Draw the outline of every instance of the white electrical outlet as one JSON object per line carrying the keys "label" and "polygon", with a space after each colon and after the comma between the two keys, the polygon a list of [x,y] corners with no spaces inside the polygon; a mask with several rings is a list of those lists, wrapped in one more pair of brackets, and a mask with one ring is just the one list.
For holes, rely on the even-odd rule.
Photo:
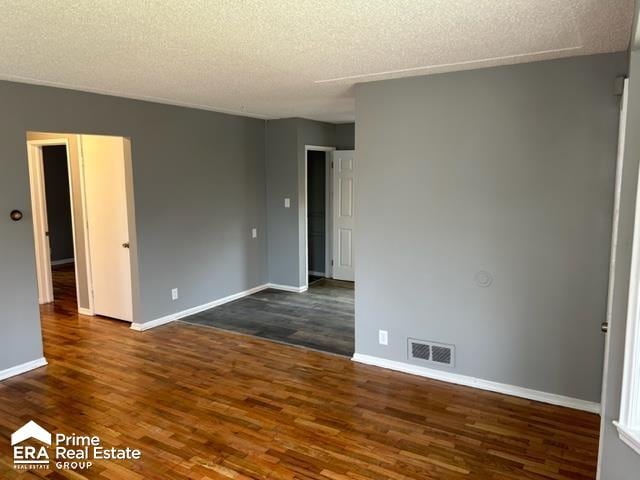
{"label": "white electrical outlet", "polygon": [[284,207],[286,208],[290,208],[290,198],[285,198],[284,201]]}
{"label": "white electrical outlet", "polygon": [[257,238],[257,228],[252,228],[252,238]]}
{"label": "white electrical outlet", "polygon": [[383,330],[379,330],[379,344],[382,345],[388,345],[388,331]]}
{"label": "white electrical outlet", "polygon": [[178,290],[177,288],[173,288],[171,291],[171,296],[174,301],[178,299]]}

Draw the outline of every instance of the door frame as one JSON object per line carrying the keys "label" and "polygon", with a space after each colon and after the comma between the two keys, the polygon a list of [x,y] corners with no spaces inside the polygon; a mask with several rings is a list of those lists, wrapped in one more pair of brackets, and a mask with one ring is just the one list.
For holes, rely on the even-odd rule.
{"label": "door frame", "polygon": [[309,268],[308,263],[309,259],[308,244],[308,152],[311,151],[325,152],[325,232],[325,277],[332,278],[332,270],[331,266],[332,254],[332,232],[331,232],[333,220],[331,175],[332,157],[331,153],[337,149],[336,147],[311,145],[305,145],[304,150],[304,188],[302,194],[302,200],[304,224],[303,228],[304,246],[304,281],[302,287],[306,290],[309,285]]}
{"label": "door frame", "polygon": [[[66,153],[70,202],[70,211],[72,223],[72,237],[73,245],[76,292],[79,292],[76,238],[76,224],[74,206],[74,188],[72,180],[72,169],[68,138],[55,138],[53,139],[27,140],[27,146],[30,188],[31,192],[32,219],[34,235],[36,270],[38,289],[38,300],[40,304],[49,303],[54,300],[52,279],[52,267],[50,255],[49,241],[46,234],[48,226],[44,166],[43,147],[48,146],[64,146]],[[77,308],[81,310],[78,303]]]}
{"label": "door frame", "polygon": [[[600,412],[601,418],[596,479],[601,479],[602,455],[604,446],[606,417],[607,391],[609,367],[609,360],[611,329],[616,327],[612,324],[612,316],[613,300],[615,288],[616,259],[618,239],[619,214],[623,167],[624,163],[624,150],[626,135],[626,124],[628,113],[628,78],[624,78],[623,89],[620,102],[619,124],[614,195],[613,215],[610,252],[609,277],[606,316],[605,322],[607,326],[607,331],[605,335]],[[630,284],[630,293],[632,285]]]}

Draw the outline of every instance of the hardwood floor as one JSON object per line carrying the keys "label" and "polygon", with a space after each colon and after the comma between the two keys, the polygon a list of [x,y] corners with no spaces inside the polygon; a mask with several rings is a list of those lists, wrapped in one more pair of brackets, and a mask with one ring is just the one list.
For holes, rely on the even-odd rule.
{"label": "hardwood floor", "polygon": [[74,263],[69,263],[55,266],[52,266],[52,280],[54,297],[54,301],[61,309],[72,304],[76,310],[76,294],[75,271]]}
{"label": "hardwood floor", "polygon": [[310,348],[351,357],[354,352],[354,284],[350,282],[316,278],[309,286],[309,291],[302,293],[294,293],[269,289],[183,319],[184,322],[209,326],[265,338],[276,341]]}
{"label": "hardwood floor", "polygon": [[[178,322],[144,332],[131,331],[125,323],[75,314],[74,298],[61,296],[55,303],[41,307],[44,347],[49,366],[0,382],[0,478],[199,479],[301,479],[309,480],[420,479],[595,479],[599,419],[596,415],[356,364],[346,358],[293,347],[220,330],[213,335],[200,326]],[[20,474],[12,468],[10,433],[31,419],[51,431],[100,436],[105,446],[141,448],[140,461],[99,461],[89,470],[79,472],[43,470]]]}

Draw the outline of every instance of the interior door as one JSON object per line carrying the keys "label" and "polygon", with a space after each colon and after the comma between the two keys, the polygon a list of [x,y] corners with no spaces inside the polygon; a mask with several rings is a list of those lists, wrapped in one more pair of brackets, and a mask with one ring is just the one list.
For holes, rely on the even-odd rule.
{"label": "interior door", "polygon": [[125,139],[121,137],[82,135],[81,138],[89,244],[89,256],[91,264],[94,313],[131,322],[132,318],[132,284],[129,239],[129,233],[125,168]]}
{"label": "interior door", "polygon": [[333,278],[343,280],[354,281],[354,247],[353,243],[354,229],[354,169],[355,151],[334,151],[333,156],[333,264]]}

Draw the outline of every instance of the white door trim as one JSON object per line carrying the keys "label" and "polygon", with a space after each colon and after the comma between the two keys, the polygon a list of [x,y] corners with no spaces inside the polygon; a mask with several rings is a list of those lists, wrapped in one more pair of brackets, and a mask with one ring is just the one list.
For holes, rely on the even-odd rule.
{"label": "white door trim", "polygon": [[332,177],[333,159],[331,154],[327,151],[326,155],[325,182],[325,250],[325,278],[333,278],[333,242],[332,238],[333,232],[333,186]]}
{"label": "white door trim", "polygon": [[50,258],[50,251],[46,236],[47,226],[45,190],[41,143],[27,142],[28,150],[28,163],[31,195],[32,217],[35,251],[35,257],[38,291],[38,300],[39,304],[49,303],[53,301],[53,294]]}
{"label": "white door trim", "polygon": [[[77,259],[75,214],[74,209],[74,191],[72,179],[72,169],[69,151],[69,144],[66,138],[27,141],[28,151],[28,160],[31,191],[32,211],[36,260],[36,271],[37,275],[39,303],[49,303],[54,300],[53,293],[50,251],[46,232],[48,228],[44,168],[42,150],[43,146],[64,146],[66,151],[72,226],[72,235],[74,258]],[[76,285],[76,292],[79,292],[78,275],[78,261],[74,262]]]}
{"label": "white door trim", "polygon": [[[612,315],[613,299],[615,286],[616,260],[618,237],[619,214],[621,190],[622,176],[624,161],[624,150],[626,134],[626,128],[628,97],[628,79],[625,79],[623,85],[623,93],[621,98],[618,142],[614,197],[614,201],[610,257],[608,295],[606,314],[606,321],[608,325],[608,332],[611,332],[615,327],[612,323]],[[601,398],[601,408],[603,413],[600,427],[599,450],[596,479],[601,479],[602,455],[604,446],[605,432],[605,425],[606,419],[604,413],[606,409],[609,362],[610,341],[611,333],[607,333],[605,337],[604,359]]]}
{"label": "white door trim", "polygon": [[[308,243],[308,201],[307,197],[308,187],[308,151],[332,152],[336,150],[336,147],[309,145],[305,145],[304,160],[304,186],[303,191],[300,197],[303,208],[304,227],[304,266],[303,271],[305,272],[303,285],[299,288],[307,289],[309,285],[308,279],[309,275],[308,260],[309,260]],[[330,186],[331,182],[326,181],[327,192],[326,199],[326,220],[325,243],[325,274],[329,277],[333,276],[330,268],[330,264],[332,256],[331,251],[332,246],[331,241],[331,225],[332,214],[331,205]],[[331,168],[331,156],[326,154],[326,171],[330,176]]]}
{"label": "white door trim", "polygon": [[[82,226],[85,246],[85,266],[87,282],[87,294],[89,305],[87,309],[79,309],[80,314],[95,316],[94,306],[93,283],[90,249],[89,225],[87,217],[86,191],[85,180],[85,170],[84,157],[82,147],[81,135],[76,136],[77,151],[79,166],[80,189],[81,201],[84,222]],[[76,266],[77,269],[77,261]]]}

